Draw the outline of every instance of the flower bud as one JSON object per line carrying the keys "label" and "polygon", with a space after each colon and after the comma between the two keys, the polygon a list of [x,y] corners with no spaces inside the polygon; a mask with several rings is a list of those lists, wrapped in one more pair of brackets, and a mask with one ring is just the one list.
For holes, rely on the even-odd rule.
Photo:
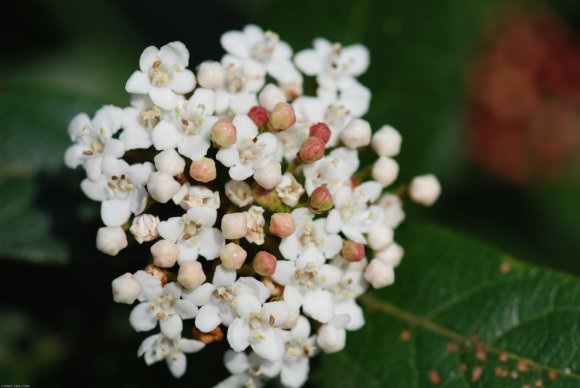
{"label": "flower bud", "polygon": [[353,119],[342,131],[340,135],[341,140],[348,148],[354,149],[366,146],[370,144],[372,134],[370,125],[367,121],[360,119]]}
{"label": "flower bud", "polygon": [[258,106],[253,106],[248,113],[249,118],[253,121],[256,126],[260,128],[266,125],[268,121],[268,112],[264,107]]}
{"label": "flower bud", "polygon": [[375,288],[381,288],[385,287],[394,283],[395,277],[393,267],[378,259],[373,259],[369,264],[366,269],[364,273],[364,278]]}
{"label": "flower bud", "polygon": [[167,203],[179,190],[181,186],[169,173],[161,171],[157,171],[150,174],[147,185],[147,189],[152,198],[156,201],[162,203]]}
{"label": "flower bud", "polygon": [[177,280],[182,286],[189,290],[194,290],[206,281],[206,276],[203,270],[201,263],[197,261],[186,261],[181,263],[178,273]]}
{"label": "flower bud", "polygon": [[190,175],[194,180],[205,183],[212,181],[216,178],[217,174],[215,162],[214,160],[206,157],[200,159],[192,162],[189,171]]}
{"label": "flower bud", "polygon": [[260,164],[255,170],[253,177],[258,184],[262,187],[269,190],[275,188],[282,180],[282,171],[280,162],[271,161],[271,162]]}
{"label": "flower bud", "polygon": [[244,207],[253,203],[254,199],[251,188],[248,183],[243,181],[239,181],[229,180],[225,185],[225,193],[227,198],[234,204],[239,207]]}
{"label": "flower bud", "polygon": [[258,96],[259,100],[259,104],[263,107],[268,111],[273,111],[278,103],[286,103],[286,97],[284,91],[275,85],[273,84],[267,84],[262,90]]}
{"label": "flower bud", "polygon": [[159,171],[165,172],[172,176],[175,176],[183,172],[185,167],[185,160],[173,149],[168,149],[161,152],[154,157],[155,168]]}
{"label": "flower bud", "polygon": [[276,189],[267,190],[259,186],[254,190],[255,203],[260,206],[271,211],[274,211],[282,205],[280,198],[277,193]]}
{"label": "flower bud", "polygon": [[437,178],[432,174],[431,174],[414,177],[409,188],[409,192],[411,199],[415,202],[424,206],[430,206],[434,204],[440,195],[441,191],[441,187]]}
{"label": "flower bud", "polygon": [[214,143],[220,146],[229,146],[235,144],[237,140],[237,131],[233,123],[226,119],[222,118],[217,121],[211,128],[211,138]]}
{"label": "flower bud", "polygon": [[225,239],[231,239],[229,240],[239,239],[243,237],[247,234],[247,221],[245,213],[230,213],[223,216],[221,222],[221,230]]}
{"label": "flower bud", "polygon": [[138,298],[142,291],[142,286],[136,278],[130,273],[126,273],[118,277],[112,281],[112,290],[113,298],[116,303],[132,304]]}
{"label": "flower bud", "polygon": [[393,267],[397,267],[400,263],[401,260],[404,255],[404,251],[403,247],[398,244],[394,242],[383,249],[375,253],[376,258]]}
{"label": "flower bud", "polygon": [[294,219],[292,215],[288,213],[275,213],[271,216],[269,230],[272,234],[277,236],[281,238],[285,238],[289,236],[294,233],[296,227]]}
{"label": "flower bud", "polygon": [[132,234],[137,242],[141,244],[144,242],[152,241],[158,237],[157,225],[158,225],[160,221],[158,217],[150,214],[142,214],[133,218],[132,224],[129,230]]}
{"label": "flower bud", "polygon": [[212,89],[216,89],[220,87],[224,84],[226,76],[226,72],[223,66],[219,62],[211,61],[207,61],[202,63],[199,67],[197,74],[197,80],[200,86],[205,88]]}
{"label": "flower bud", "polygon": [[331,134],[331,130],[328,126],[327,124],[321,122],[316,124],[315,124],[310,127],[310,136],[312,137],[316,137],[320,139],[326,144],[330,138]]}
{"label": "flower bud", "polygon": [[258,275],[263,276],[270,276],[274,274],[276,267],[277,261],[275,256],[265,251],[259,251],[254,258],[252,262],[253,269]]}
{"label": "flower bud", "polygon": [[334,206],[333,198],[331,194],[326,185],[324,185],[316,188],[312,193],[308,201],[308,206],[313,213],[318,214],[328,211]]}
{"label": "flower bud", "polygon": [[296,119],[294,109],[291,104],[284,102],[276,104],[273,110],[269,113],[268,118],[268,128],[273,132],[281,132],[289,128],[296,123]]}
{"label": "flower bud", "polygon": [[397,162],[393,159],[386,157],[380,157],[372,166],[371,174],[372,178],[383,185],[383,187],[389,186],[391,184],[396,180],[399,172],[399,167]]}
{"label": "flower bud", "polygon": [[350,240],[344,242],[341,252],[341,256],[347,261],[352,262],[357,262],[362,260],[365,256],[365,248],[364,244],[355,242]]}
{"label": "flower bud", "polygon": [[219,252],[220,259],[222,263],[223,267],[229,270],[237,270],[242,267],[247,257],[247,253],[242,247],[235,243],[231,242],[222,247]]}
{"label": "flower bud", "polygon": [[298,155],[298,159],[302,162],[306,164],[314,163],[324,157],[325,147],[325,142],[318,137],[311,136],[303,142],[299,150]]}
{"label": "flower bud", "polygon": [[333,353],[341,351],[345,347],[346,337],[346,332],[344,328],[339,328],[329,324],[325,324],[320,327],[318,331],[317,342],[318,346],[326,353]]}
{"label": "flower bud", "polygon": [[170,268],[174,266],[177,260],[180,250],[178,246],[172,242],[168,240],[160,240],[151,246],[150,251],[153,257],[153,261],[156,266],[163,268]]}
{"label": "flower bud", "polygon": [[400,133],[394,128],[388,125],[384,125],[372,136],[372,140],[371,145],[372,149],[380,156],[393,157],[399,154],[402,140]]}
{"label": "flower bud", "polygon": [[393,242],[394,233],[393,229],[385,225],[380,225],[370,230],[367,236],[368,245],[374,250],[379,250],[384,248],[388,245]]}
{"label": "flower bud", "polygon": [[128,243],[126,235],[121,226],[110,226],[108,227],[102,227],[98,229],[97,233],[96,242],[96,246],[98,250],[106,254],[111,256],[115,256],[123,249],[127,247]]}

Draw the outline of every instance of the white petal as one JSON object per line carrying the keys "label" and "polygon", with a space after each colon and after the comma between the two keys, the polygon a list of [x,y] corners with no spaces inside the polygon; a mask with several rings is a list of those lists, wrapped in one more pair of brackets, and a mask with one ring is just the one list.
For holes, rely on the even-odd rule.
{"label": "white petal", "polygon": [[65,155],[65,162],[66,166],[73,169],[79,166],[82,162],[84,158],[83,152],[88,149],[86,146],[79,144],[73,144],[66,150]]}
{"label": "white petal", "polygon": [[259,312],[261,305],[257,298],[253,295],[248,293],[242,293],[236,298],[235,303],[236,310],[238,314],[241,318],[246,318],[252,313]]}
{"label": "white petal", "polygon": [[205,333],[210,332],[216,328],[221,322],[219,315],[219,309],[216,305],[210,304],[206,304],[200,308],[195,320],[195,326],[200,330]]}
{"label": "white petal", "polygon": [[243,33],[238,31],[229,31],[224,33],[221,37],[220,42],[224,50],[241,58],[245,58],[249,57],[250,52],[250,48],[247,43],[245,37]]}
{"label": "white petal", "polygon": [[178,265],[185,261],[194,261],[198,259],[200,246],[199,242],[194,244],[190,242],[181,240],[176,243],[180,249],[178,257]]}
{"label": "white petal", "polygon": [[329,213],[326,220],[326,231],[329,233],[335,234],[339,232],[341,230],[342,226],[342,219],[340,215],[340,211],[337,209],[332,209]]}
{"label": "white petal", "polygon": [[288,387],[295,388],[301,387],[306,381],[308,377],[309,369],[309,358],[299,358],[301,359],[289,361],[285,363],[282,369],[280,377],[283,385]]}
{"label": "white petal", "polygon": [[150,91],[149,90],[149,95],[154,103],[158,106],[166,110],[170,110],[176,107],[178,102],[177,97],[174,92],[170,89],[166,87],[152,87]]}
{"label": "white petal", "polygon": [[81,188],[85,195],[92,200],[97,201],[103,201],[107,199],[108,195],[107,179],[102,175],[98,181],[92,181],[88,179],[84,179],[81,183]]}
{"label": "white petal", "polygon": [[139,332],[144,331],[149,331],[156,327],[158,320],[153,310],[148,302],[144,302],[139,304],[131,311],[129,319],[132,326],[135,330]]}
{"label": "white petal", "polygon": [[206,156],[208,150],[211,144],[201,136],[188,136],[183,138],[178,144],[178,152],[182,155],[187,157],[193,160],[198,160]]}
{"label": "white petal", "polygon": [[142,270],[138,270],[134,275],[135,279],[137,279],[141,285],[143,289],[141,294],[138,299],[142,302],[143,301],[152,301],[160,297],[163,293],[163,289],[160,281],[156,279],[150,274]]}
{"label": "white petal", "polygon": [[179,315],[183,319],[192,319],[197,315],[198,309],[194,302],[190,300],[181,299],[176,301],[175,306],[175,310]]}
{"label": "white petal", "polygon": [[290,261],[278,261],[276,267],[274,274],[272,275],[272,279],[278,283],[284,285],[288,285],[293,283],[294,276],[296,268],[295,263]]}
{"label": "white petal", "polygon": [[281,330],[276,328],[270,328],[265,330],[261,331],[261,333],[265,338],[261,340],[251,341],[251,346],[255,353],[261,357],[271,361],[276,361],[281,360],[285,349],[283,340],[281,334]]}
{"label": "white petal", "polygon": [[204,242],[199,246],[199,254],[207,260],[212,260],[219,257],[219,251],[225,244],[225,240],[221,231],[216,228],[205,228],[200,232],[199,239]]}
{"label": "white petal", "polygon": [[213,90],[202,88],[197,88],[194,93],[189,100],[188,107],[191,112],[199,113],[203,112],[203,116],[208,116],[212,115],[214,110],[216,97],[215,93]]}
{"label": "white petal", "polygon": [[354,76],[359,76],[364,73],[367,69],[369,64],[369,51],[365,46],[358,44],[346,47],[342,51],[341,55],[348,59],[349,66],[348,73]]}
{"label": "white petal", "polygon": [[123,142],[125,150],[140,149],[147,149],[152,145],[151,134],[148,130],[142,127],[136,126],[130,126],[125,128],[119,138]]}
{"label": "white petal", "polygon": [[141,163],[131,165],[128,172],[129,178],[133,184],[143,186],[147,183],[149,176],[154,170],[153,164],[149,162]]}
{"label": "white petal", "polygon": [[285,302],[281,301],[276,301],[272,302],[266,303],[263,306],[266,311],[266,316],[273,320],[273,326],[281,326],[287,320],[290,315],[290,311],[289,307]]}
{"label": "white petal", "polygon": [[151,133],[151,136],[153,144],[157,150],[163,150],[167,149],[176,148],[178,143],[180,142],[183,137],[181,133],[174,124],[167,121],[162,120],[156,126]]}
{"label": "white petal", "polygon": [[299,310],[302,305],[304,301],[304,297],[298,287],[294,286],[286,286],[284,290],[284,301],[290,306],[291,310]]}
{"label": "white petal", "polygon": [[244,353],[235,352],[229,349],[224,356],[224,363],[229,372],[233,374],[241,374],[247,371],[251,366],[248,361],[248,356]]}
{"label": "white petal", "polygon": [[362,309],[354,300],[350,299],[350,300],[335,304],[334,311],[335,315],[346,314],[351,318],[346,326],[346,330],[357,330],[364,326],[365,321],[364,316]]}
{"label": "white petal", "polygon": [[236,128],[237,132],[237,137],[238,141],[246,139],[251,139],[255,138],[258,134],[258,130],[256,126],[250,118],[246,115],[236,115],[233,120],[233,123]]}
{"label": "white petal", "polygon": [[192,353],[197,352],[205,347],[205,345],[203,342],[191,339],[181,338],[178,343],[181,350],[185,353]]}
{"label": "white petal", "polygon": [[122,225],[129,220],[131,213],[131,203],[129,200],[121,199],[111,199],[102,202],[101,209],[101,216],[103,223],[107,226],[118,226]]}
{"label": "white petal", "polygon": [[101,177],[102,171],[102,161],[104,159],[100,156],[94,156],[85,160],[84,165],[85,170],[87,175],[87,178],[93,181],[97,181]]}
{"label": "white petal", "polygon": [[139,64],[139,68],[144,72],[148,72],[151,68],[153,64],[158,58],[159,57],[157,55],[159,51],[156,47],[152,46],[148,46],[143,52],[140,57]]}
{"label": "white petal", "polygon": [[224,166],[229,167],[236,165],[240,162],[239,154],[236,146],[231,146],[225,147],[220,148],[216,155],[216,159],[221,162]]}
{"label": "white petal", "polygon": [[232,322],[229,327],[227,332],[227,336],[228,342],[233,350],[237,352],[240,352],[244,350],[248,347],[250,343],[249,341],[250,331],[249,327],[245,324],[244,320],[240,318],[235,318]]}
{"label": "white petal", "polygon": [[152,86],[150,82],[149,78],[144,72],[140,71],[135,71],[130,77],[127,82],[125,88],[128,93],[144,94],[149,92]]}
{"label": "white petal", "polygon": [[314,290],[306,293],[303,305],[303,309],[305,313],[321,323],[327,323],[333,316],[333,303],[332,294],[325,290]]}
{"label": "white petal", "polygon": [[312,76],[322,73],[322,61],[319,55],[314,50],[310,49],[306,49],[297,53],[294,59],[297,66],[301,71],[307,75]]}
{"label": "white petal", "polygon": [[167,221],[163,221],[158,224],[157,229],[161,237],[168,240],[172,242],[176,242],[180,239],[183,234],[185,225],[183,219],[180,217],[171,217]]}
{"label": "white petal", "polygon": [[169,316],[164,319],[159,321],[161,332],[167,337],[173,339],[177,339],[181,334],[183,327],[183,323],[181,318],[177,315],[172,315],[174,316]]}
{"label": "white petal", "polygon": [[171,81],[166,85],[175,92],[181,94],[185,94],[189,93],[194,89],[196,82],[195,76],[190,69],[184,69],[179,72],[172,72]]}
{"label": "white petal", "polygon": [[213,284],[215,287],[226,286],[230,286],[235,282],[236,278],[236,270],[229,270],[225,268],[221,265],[218,265],[215,270],[213,280]]}
{"label": "white petal", "polygon": [[237,181],[241,181],[246,179],[253,175],[253,174],[255,170],[251,167],[245,166],[240,164],[232,167],[229,170],[229,174],[232,179]]}
{"label": "white petal", "polygon": [[140,357],[151,348],[153,344],[159,340],[163,336],[160,334],[157,334],[150,336],[143,340],[138,349],[137,353],[137,357]]}
{"label": "white petal", "polygon": [[196,306],[202,306],[208,304],[210,300],[211,296],[215,289],[214,285],[210,283],[204,283],[194,290],[185,292],[184,293],[183,297],[188,300],[192,301]]}
{"label": "white petal", "polygon": [[168,367],[170,371],[175,378],[179,378],[183,376],[186,370],[187,364],[186,358],[183,352],[176,351],[172,354],[166,358]]}

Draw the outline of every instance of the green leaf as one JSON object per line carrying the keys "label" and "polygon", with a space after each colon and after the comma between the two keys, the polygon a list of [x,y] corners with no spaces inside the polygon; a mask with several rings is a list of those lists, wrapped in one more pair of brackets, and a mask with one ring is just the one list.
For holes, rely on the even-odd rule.
{"label": "green leaf", "polygon": [[510,387],[535,386],[538,380],[548,387],[580,387],[580,281],[575,277],[518,262],[482,244],[431,226],[408,226],[401,228],[398,239],[406,250],[405,258],[396,272],[397,279],[394,285],[363,297],[367,323],[360,331],[349,333],[345,350],[337,354],[322,357],[322,366],[313,376],[324,387],[430,387],[435,385],[449,387]]}

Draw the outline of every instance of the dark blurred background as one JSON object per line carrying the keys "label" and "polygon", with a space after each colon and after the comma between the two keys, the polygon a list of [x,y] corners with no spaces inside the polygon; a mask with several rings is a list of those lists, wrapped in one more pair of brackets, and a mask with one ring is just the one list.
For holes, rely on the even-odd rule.
{"label": "dark blurred background", "polygon": [[135,355],[139,342],[148,335],[135,333],[128,324],[129,307],[112,303],[110,281],[117,276],[145,265],[148,251],[133,245],[123,256],[111,258],[96,251],[93,240],[99,224],[98,205],[83,197],[79,185],[83,175],[63,169],[62,156],[69,143],[66,132],[69,119],[81,110],[91,114],[103,104],[129,105],[124,82],[138,66],[139,53],[147,46],[182,40],[190,50],[192,68],[205,59],[219,60],[223,53],[218,41],[222,32],[253,22],[279,33],[296,51],[308,47],[316,35],[347,44],[362,42],[371,50],[371,67],[361,80],[374,94],[367,118],[375,128],[387,122],[403,133],[400,183],[427,171],[439,175],[444,193],[436,207],[427,210],[407,206],[408,219],[421,218],[479,238],[522,260],[580,274],[580,47],[579,43],[580,5],[572,0],[525,2],[499,0],[381,1],[377,0],[347,1],[185,1],[159,2],[130,0],[36,1],[11,2],[2,8],[0,27],[4,39],[0,57],[0,254],[2,271],[0,317],[0,382],[47,387],[80,386],[94,387],[113,386],[138,387],[170,383],[174,386],[211,386],[224,376],[219,347],[190,357],[187,375],[175,382],[163,363],[148,367]]}

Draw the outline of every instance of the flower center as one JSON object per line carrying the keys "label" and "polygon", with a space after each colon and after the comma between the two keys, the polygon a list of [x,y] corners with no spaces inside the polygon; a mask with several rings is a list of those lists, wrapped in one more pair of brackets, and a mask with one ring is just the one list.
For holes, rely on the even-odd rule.
{"label": "flower center", "polygon": [[150,80],[153,85],[158,86],[162,86],[169,82],[170,77],[165,66],[162,66],[162,60],[156,60],[153,64],[151,69],[149,73]]}
{"label": "flower center", "polygon": [[271,59],[276,47],[277,42],[279,41],[279,37],[277,34],[267,30],[264,34],[264,38],[261,42],[256,43],[252,49],[252,57],[256,60],[260,62],[265,62]]}

